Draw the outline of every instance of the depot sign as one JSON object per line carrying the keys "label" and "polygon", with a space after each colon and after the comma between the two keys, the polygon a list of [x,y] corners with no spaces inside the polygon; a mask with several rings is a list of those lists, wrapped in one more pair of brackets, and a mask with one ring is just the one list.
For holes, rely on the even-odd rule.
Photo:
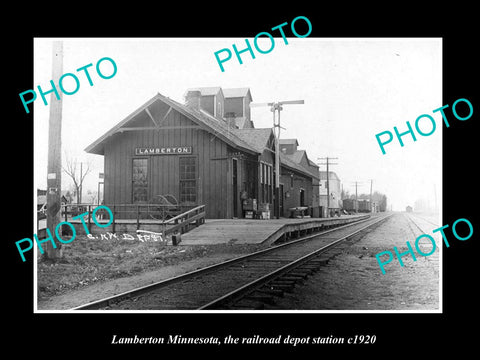
{"label": "depot sign", "polygon": [[180,147],[176,146],[178,147],[157,147],[139,148],[135,148],[135,155],[159,155],[180,154],[191,154],[192,152],[192,147]]}

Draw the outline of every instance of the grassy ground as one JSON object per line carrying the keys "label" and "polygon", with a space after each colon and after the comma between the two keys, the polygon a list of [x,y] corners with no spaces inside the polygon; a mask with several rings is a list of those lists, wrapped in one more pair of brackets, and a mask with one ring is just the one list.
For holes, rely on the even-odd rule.
{"label": "grassy ground", "polygon": [[166,245],[162,242],[141,242],[137,240],[111,239],[91,239],[86,236],[78,235],[72,243],[62,245],[63,257],[55,261],[45,260],[39,254],[37,274],[38,284],[38,296],[39,300],[66,293],[72,290],[87,286],[94,283],[125,277],[160,268],[164,266],[177,264],[181,262],[214,254],[227,252],[240,254],[255,250],[251,246],[227,245],[203,246],[176,246]]}
{"label": "grassy ground", "polygon": [[206,247],[201,246],[191,247],[178,247],[168,246],[160,242],[145,242],[117,239],[102,240],[90,239],[85,236],[78,236],[75,240],[62,246],[63,257],[55,261],[45,260],[39,257],[38,266],[38,284],[39,298],[46,297],[59,294],[69,290],[88,285],[92,283],[131,275],[155,268],[176,263],[191,258],[206,255],[208,251]]}

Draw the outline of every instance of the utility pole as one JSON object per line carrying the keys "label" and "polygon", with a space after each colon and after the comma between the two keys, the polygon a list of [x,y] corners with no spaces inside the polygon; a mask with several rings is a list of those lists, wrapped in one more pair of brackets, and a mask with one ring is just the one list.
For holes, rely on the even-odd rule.
{"label": "utility pole", "polygon": [[[280,217],[280,193],[279,189],[280,175],[280,151],[279,147],[280,129],[280,113],[283,109],[282,104],[304,104],[304,100],[293,100],[289,101],[283,101],[267,103],[250,103],[250,107],[263,106],[270,106],[273,113],[273,123],[275,142],[275,196],[274,213],[277,219],[281,218]],[[278,111],[278,120],[276,123],[275,111]]]}
{"label": "utility pole", "polygon": [[356,181],[355,183],[355,190],[356,188],[355,197],[356,201],[355,208],[356,213],[358,213],[358,198],[357,185],[358,185]]}
{"label": "utility pole", "polygon": [[373,179],[371,179],[370,182],[370,211],[372,214],[373,210],[372,195]]}
{"label": "utility pole", "polygon": [[336,165],[339,163],[330,163],[330,160],[336,160],[339,158],[332,158],[326,157],[324,158],[318,158],[318,160],[327,160],[325,161],[327,162],[318,164],[319,165],[326,165],[326,178],[327,198],[327,218],[330,217],[330,211],[329,213],[330,205],[330,196],[329,177],[329,165]]}
{"label": "utility pole", "polygon": [[[279,144],[280,130],[281,129],[280,122],[280,113],[283,107],[277,103],[274,103],[271,108],[273,115],[274,138],[275,140],[275,193],[274,214],[278,220],[280,217],[280,211],[279,190],[280,166]],[[278,109],[278,123],[275,122],[275,113]]]}
{"label": "utility pole", "polygon": [[358,181],[353,182],[355,183],[355,212],[358,213]]}
{"label": "utility pole", "polygon": [[[61,139],[62,117],[62,97],[58,100],[52,91],[50,100],[48,146],[47,183],[47,228],[50,232],[52,238],[55,237],[55,229],[61,218]],[[52,77],[53,83],[58,83],[63,71],[63,43],[60,41],[53,41]],[[53,245],[51,240],[46,243],[46,250],[44,257],[48,259],[53,259],[60,258],[62,254],[61,244],[58,242],[56,250]]]}
{"label": "utility pole", "polygon": [[[78,198],[80,205],[82,202],[82,194],[83,186],[81,181],[79,189],[79,196],[78,194],[79,198]],[[83,164],[84,163],[80,162],[80,179],[82,179],[83,173],[83,168],[82,170]]]}

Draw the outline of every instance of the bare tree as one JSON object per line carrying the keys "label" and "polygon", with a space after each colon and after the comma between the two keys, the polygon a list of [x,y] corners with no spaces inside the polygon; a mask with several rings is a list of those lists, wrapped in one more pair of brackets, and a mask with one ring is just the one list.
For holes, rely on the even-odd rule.
{"label": "bare tree", "polygon": [[90,163],[85,163],[79,162],[76,158],[72,158],[65,154],[65,167],[62,167],[64,172],[72,179],[76,194],[77,194],[77,204],[80,204],[82,200],[82,185],[85,178],[87,174],[91,172]]}
{"label": "bare tree", "polygon": [[98,195],[98,191],[96,190],[89,190],[91,189],[87,190],[87,194],[89,197],[89,203],[93,204],[97,203]]}

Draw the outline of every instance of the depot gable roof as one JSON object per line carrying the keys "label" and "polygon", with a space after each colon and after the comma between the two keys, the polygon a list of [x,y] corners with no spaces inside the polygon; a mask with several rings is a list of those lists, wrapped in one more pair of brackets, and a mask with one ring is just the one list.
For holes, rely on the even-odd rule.
{"label": "depot gable roof", "polygon": [[295,162],[287,156],[281,152],[280,153],[280,161],[282,166],[298,171],[309,176],[318,180],[319,180],[319,175],[312,170],[306,168],[300,164]]}
{"label": "depot gable roof", "polygon": [[[245,129],[236,129],[229,127],[223,119],[214,116],[203,110],[197,110],[177,102],[159,93],[158,93],[150,99],[96,140],[84,149],[85,151],[93,154],[104,155],[105,145],[115,133],[122,132],[122,128],[126,128],[135,121],[142,112],[149,112],[148,108],[156,102],[161,101],[185,116],[204,130],[216,136],[234,148],[256,155],[262,154],[265,149],[269,147],[268,143],[273,133],[272,128],[265,128],[257,129],[253,128]],[[296,163],[280,152],[280,161],[282,166],[295,170],[308,176],[318,179],[318,175],[301,165]],[[296,139],[290,139],[296,142]],[[160,125],[157,129],[161,129]],[[139,130],[143,129],[139,126]]]}
{"label": "depot gable roof", "polygon": [[[104,146],[111,136],[121,131],[122,128],[134,122],[138,116],[143,112],[148,111],[148,107],[158,101],[161,101],[188,118],[193,122],[198,125],[204,130],[218,137],[234,148],[239,149],[254,154],[258,153],[256,149],[243,140],[232,131],[228,126],[224,120],[215,117],[202,110],[198,110],[188,107],[158,93],[157,94],[126,117],[90,145],[85,148],[86,152],[100,155],[104,155]],[[157,128],[161,129],[161,126]]]}
{"label": "depot gable roof", "polygon": [[[247,142],[259,152],[263,152],[266,148],[270,148],[268,143],[273,133],[272,128],[265,128],[255,129],[251,129],[239,129],[235,131],[239,136]],[[281,166],[301,173],[310,177],[312,177],[318,180],[319,176],[313,171],[305,167],[301,164],[296,162],[287,155],[280,152],[280,160]],[[306,157],[306,152],[302,150],[305,155]]]}
{"label": "depot gable roof", "polygon": [[271,128],[249,128],[245,129],[234,129],[235,133],[243,140],[248,143],[251,147],[255,148],[257,152],[262,153],[265,149],[269,147],[268,143],[270,139],[273,135],[273,132]]}

